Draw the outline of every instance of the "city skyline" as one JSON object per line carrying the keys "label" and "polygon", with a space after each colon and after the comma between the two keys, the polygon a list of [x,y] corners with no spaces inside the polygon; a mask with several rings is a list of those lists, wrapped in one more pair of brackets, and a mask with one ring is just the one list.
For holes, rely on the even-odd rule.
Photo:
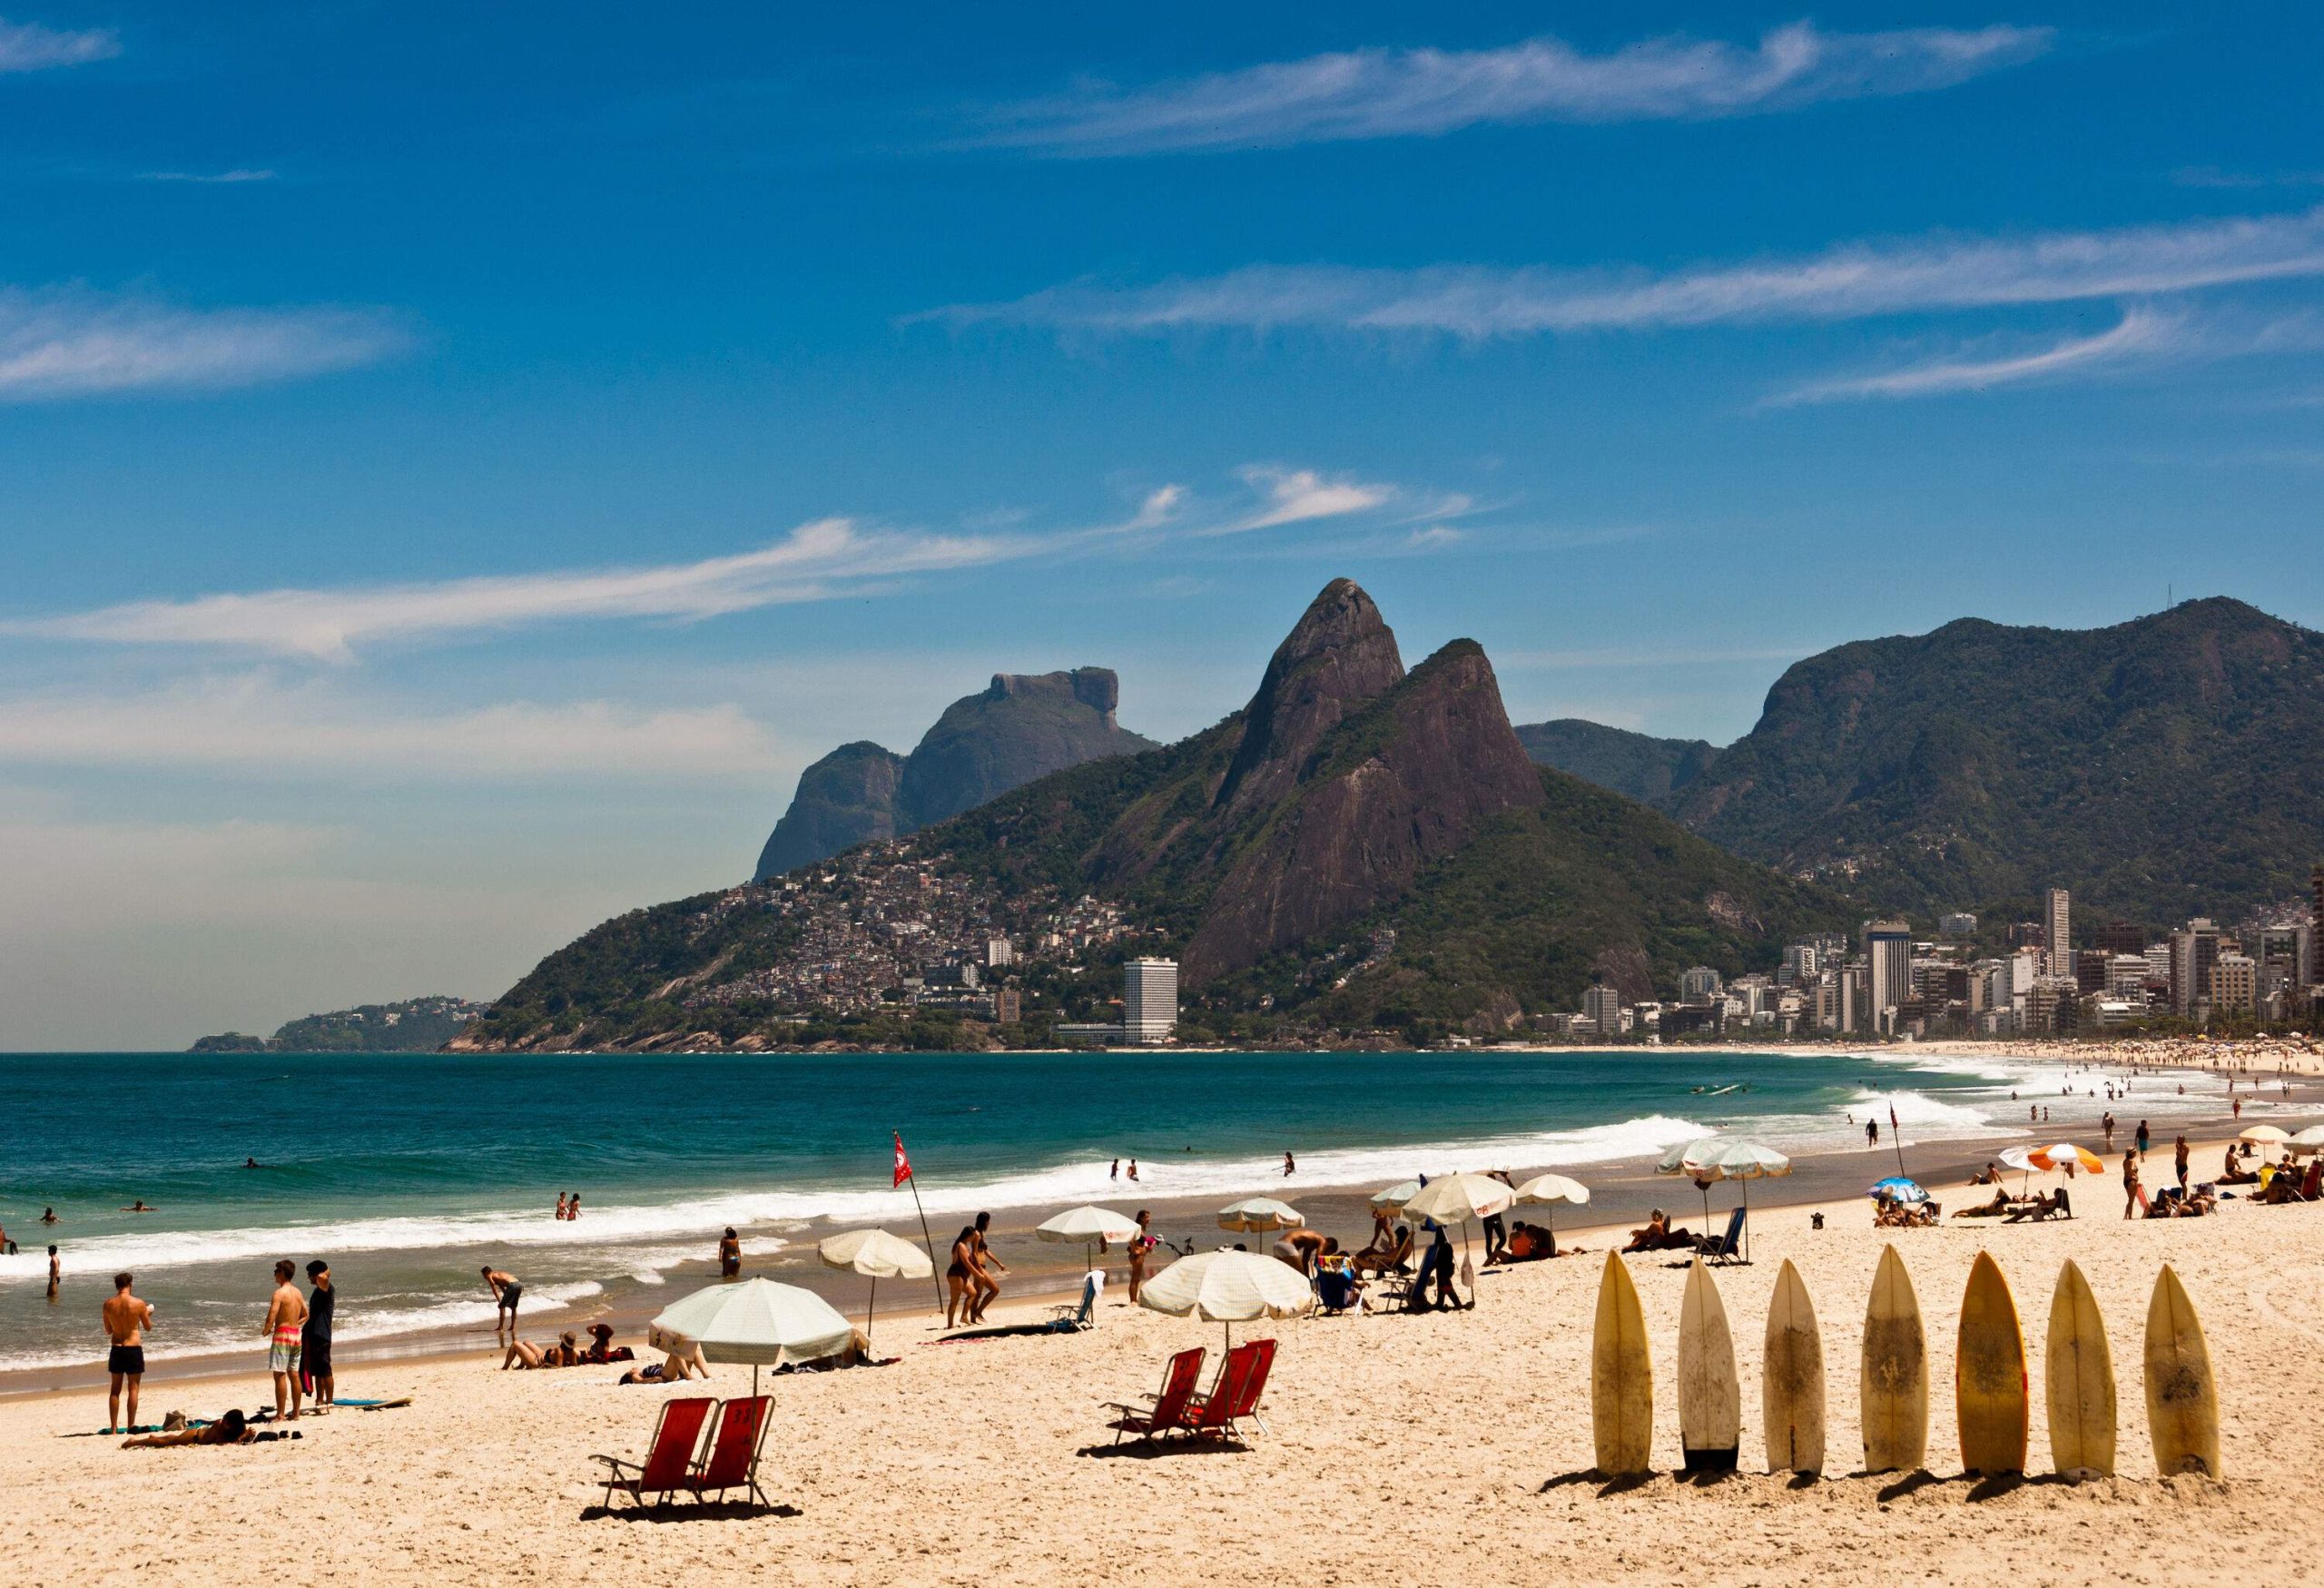
{"label": "city skyline", "polygon": [[1355,572],[1401,610],[1413,658],[1464,634],[1486,646],[1517,721],[1567,715],[1725,744],[1787,662],[1841,642],[1965,616],[2087,627],[2216,592],[2312,626],[2324,613],[2313,559],[2324,184],[2307,129],[2316,19],[2094,7],[1862,6],[1844,16],[1658,5],[1612,17],[1423,17],[1377,5],[1303,18],[1196,7],[1166,33],[1058,9],[874,19],[737,14],[694,28],[618,25],[614,15],[57,3],[0,9],[0,176],[14,198],[0,294],[0,518],[13,578],[0,604],[0,846],[19,904],[0,932],[0,1045],[135,1047],[423,991],[489,996],[575,932],[625,907],[737,881],[808,761],[857,737],[897,747],[995,670],[1118,668],[1124,725],[1170,741],[1236,708],[1285,622],[1326,577]]}

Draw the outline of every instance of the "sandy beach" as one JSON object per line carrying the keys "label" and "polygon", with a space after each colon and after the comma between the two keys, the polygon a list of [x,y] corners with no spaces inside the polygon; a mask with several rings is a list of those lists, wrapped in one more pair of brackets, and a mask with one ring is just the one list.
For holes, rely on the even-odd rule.
{"label": "sandy beach", "polygon": [[[1091,1333],[940,1343],[926,1312],[882,1311],[876,1336],[891,1366],[779,1377],[764,1473],[774,1512],[727,1508],[653,1521],[602,1514],[591,1452],[640,1455],[663,1389],[615,1386],[612,1369],[497,1373],[495,1353],[343,1366],[342,1396],[412,1396],[410,1407],[302,1421],[302,1440],[238,1447],[132,1452],[100,1435],[103,1398],[85,1390],[0,1403],[0,1480],[15,1501],[0,1561],[11,1581],[218,1581],[281,1561],[314,1582],[694,1581],[704,1570],[763,1569],[807,1583],[1211,1582],[1246,1574],[1335,1583],[1669,1580],[1722,1583],[1990,1579],[2030,1561],[2075,1580],[2216,1581],[2227,1546],[2237,1571],[2309,1582],[2319,1525],[2309,1503],[2324,1390],[2311,1297],[2324,1275],[2324,1208],[2230,1204],[2209,1220],[2123,1221],[2113,1181],[2078,1180],[2074,1221],[1876,1232],[1862,1198],[1757,1211],[1753,1264],[1718,1274],[1736,1336],[1745,1415],[1742,1473],[1682,1480],[1671,1382],[1682,1268],[1667,1258],[1631,1256],[1656,1356],[1656,1476],[1636,1486],[1609,1485],[1590,1472],[1589,1327],[1606,1235],[1575,1231],[1590,1254],[1485,1274],[1473,1312],[1298,1319],[1247,1328],[1282,1341],[1261,1435],[1244,1448],[1116,1453],[1100,1403],[1153,1389],[1167,1353],[1219,1339],[1218,1328],[1128,1307],[1118,1285]],[[1951,1379],[1957,1305],[1978,1250],[1993,1251],[2017,1295],[2034,1391],[2030,1471],[2049,1469],[2041,1396],[2043,1327],[2060,1260],[2082,1265],[2102,1308],[2122,1391],[2120,1476],[2094,1484],[1971,1482],[1960,1475]],[[1874,1264],[1892,1238],[1911,1267],[1931,1343],[1931,1473],[1904,1479],[1861,1475],[1856,1378],[1861,1317]],[[2224,1481],[2156,1477],[2138,1375],[2147,1296],[2163,1261],[2181,1273],[2208,1329],[2222,1407]],[[1821,1318],[1831,1410],[1831,1473],[1817,1484],[1765,1475],[1758,1440],[1759,1333],[1779,1261],[1800,1267]],[[145,1416],[259,1404],[261,1376],[149,1384]],[[725,1367],[710,1387],[742,1394],[747,1371]],[[1978,1193],[1932,1184],[1952,1208]]]}

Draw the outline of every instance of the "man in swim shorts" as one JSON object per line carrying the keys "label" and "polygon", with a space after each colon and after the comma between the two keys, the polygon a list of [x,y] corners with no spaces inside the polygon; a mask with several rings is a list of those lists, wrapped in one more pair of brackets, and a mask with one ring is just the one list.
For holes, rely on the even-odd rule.
{"label": "man in swim shorts", "polygon": [[295,1284],[296,1267],[290,1259],[279,1259],[274,1267],[275,1289],[271,1295],[262,1331],[270,1340],[269,1365],[274,1386],[277,1420],[298,1418],[302,1393],[300,1380],[303,1326],[310,1312]]}
{"label": "man in swim shorts", "polygon": [[[107,1434],[135,1425],[141,1378],[145,1367],[142,1333],[153,1326],[153,1307],[132,1294],[133,1275],[124,1270],[115,1275],[116,1294],[103,1306],[103,1320],[111,1343],[108,1362],[110,1379]],[[125,1386],[127,1398],[127,1421],[122,1420],[120,1405]]]}
{"label": "man in swim shorts", "polygon": [[521,1284],[512,1274],[484,1265],[481,1270],[484,1280],[497,1303],[496,1335],[504,1324],[513,1337],[517,1321],[517,1313],[522,1291]]}

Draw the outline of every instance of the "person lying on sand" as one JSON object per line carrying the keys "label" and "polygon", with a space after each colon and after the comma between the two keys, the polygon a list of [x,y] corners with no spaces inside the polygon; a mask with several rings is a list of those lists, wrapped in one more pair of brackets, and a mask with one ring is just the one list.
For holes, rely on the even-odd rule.
{"label": "person lying on sand", "polygon": [[674,1351],[668,1354],[664,1362],[629,1370],[617,1382],[621,1384],[669,1384],[697,1377],[707,1379],[709,1376],[698,1346],[693,1352],[683,1355]]}
{"label": "person lying on sand", "polygon": [[2015,1204],[2015,1200],[2004,1189],[1999,1189],[1991,1201],[1956,1209],[1952,1216],[1955,1218],[1981,1218],[2000,1216],[2009,1211]]}
{"label": "person lying on sand", "polygon": [[1625,1251],[1646,1251],[1699,1248],[1700,1238],[1681,1228],[1673,1228],[1665,1210],[1657,1208],[1651,1209],[1648,1227],[1631,1231],[1630,1239],[1621,1249]]}
{"label": "person lying on sand", "polygon": [[583,1359],[575,1332],[566,1330],[556,1346],[543,1348],[523,1340],[514,1341],[507,1349],[501,1367],[505,1371],[516,1366],[526,1370],[578,1366]]}
{"label": "person lying on sand", "polygon": [[195,1445],[233,1445],[255,1440],[255,1431],[249,1429],[243,1414],[237,1408],[226,1411],[218,1420],[202,1426],[191,1426],[171,1432],[130,1438],[123,1442],[123,1448],[160,1448]]}

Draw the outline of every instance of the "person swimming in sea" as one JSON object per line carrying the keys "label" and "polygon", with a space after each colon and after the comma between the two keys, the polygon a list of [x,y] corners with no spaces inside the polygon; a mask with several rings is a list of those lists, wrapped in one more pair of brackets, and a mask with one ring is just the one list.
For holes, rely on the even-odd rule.
{"label": "person swimming in sea", "polygon": [[158,1210],[143,1203],[142,1198],[133,1199],[133,1204],[123,1208],[119,1210],[135,1213],[147,1213]]}

